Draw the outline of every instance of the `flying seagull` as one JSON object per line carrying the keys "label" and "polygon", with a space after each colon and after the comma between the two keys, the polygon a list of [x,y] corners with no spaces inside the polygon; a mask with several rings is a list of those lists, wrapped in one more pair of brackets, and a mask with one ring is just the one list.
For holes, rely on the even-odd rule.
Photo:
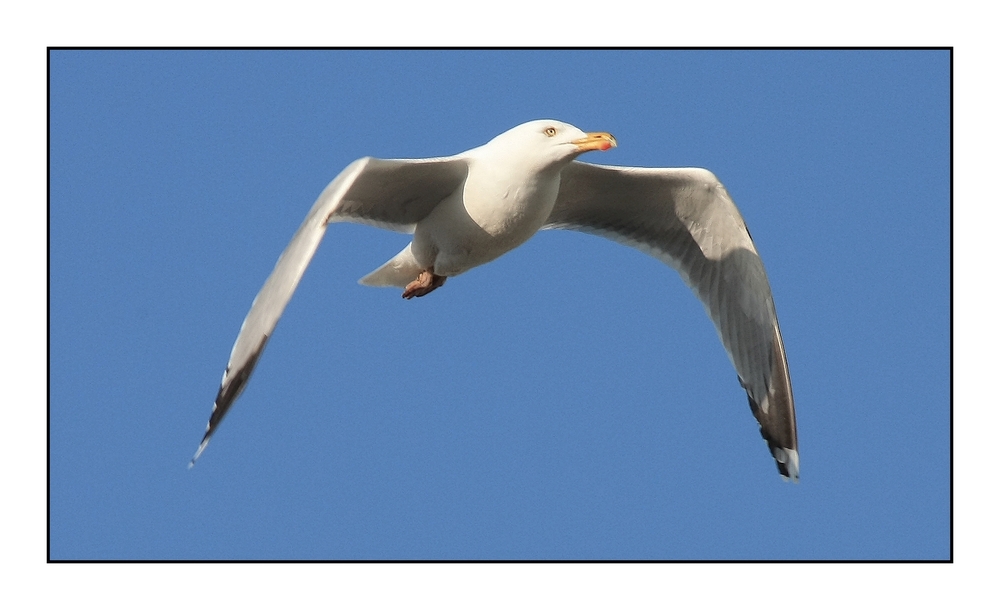
{"label": "flying seagull", "polygon": [[678,271],[706,307],[748,396],[750,407],[782,477],[798,482],[799,464],[794,406],[785,352],[764,267],[740,213],[719,180],[709,170],[694,168],[638,168],[595,165],[575,161],[582,153],[616,147],[615,137],[605,132],[586,133],[568,123],[538,119],[512,128],[484,145],[453,156],[423,159],[389,160],[365,157],[352,162],[323,190],[256,297],[238,335],[213,406],[207,429],[190,465],[196,461],[245,386],[265,346],[330,223],[349,221],[410,233],[414,238],[400,253],[359,281],[362,285],[402,287],[404,299],[426,296],[451,278],[493,260],[529,240],[539,229],[566,228],[604,236],[652,255]]}

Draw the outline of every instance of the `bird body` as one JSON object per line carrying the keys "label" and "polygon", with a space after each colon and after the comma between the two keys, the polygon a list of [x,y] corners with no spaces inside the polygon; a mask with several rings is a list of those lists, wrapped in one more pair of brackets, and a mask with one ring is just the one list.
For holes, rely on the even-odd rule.
{"label": "bird body", "polygon": [[602,235],[650,254],[677,270],[703,303],[729,355],[781,475],[797,482],[799,473],[795,415],[786,358],[767,277],[744,221],[725,189],[710,171],[692,168],[629,168],[594,165],[575,161],[579,154],[616,147],[616,139],[606,132],[587,133],[560,121],[540,120],[519,125],[479,147],[451,157],[408,160],[359,159],[342,171],[319,197],[255,299],[239,333],[214,404],[207,430],[191,464],[196,460],[245,385],[269,337],[330,223],[357,222],[414,234],[411,242],[393,258],[360,280],[363,285],[404,287],[404,298],[421,297],[443,285],[445,280],[491,261],[527,241],[542,228],[566,228]]}
{"label": "bird body", "polygon": [[[361,284],[373,286],[406,286],[422,269],[443,277],[452,277],[493,260],[530,239],[548,220],[558,195],[561,173],[564,166],[585,151],[601,146],[616,146],[614,138],[608,134],[587,134],[564,123],[549,137],[541,125],[552,126],[552,121],[539,121],[505,133],[485,145],[458,156],[468,164],[468,173],[458,186],[415,225],[413,241],[396,256],[376,271],[362,279]],[[558,147],[530,146],[547,139],[563,145]]]}

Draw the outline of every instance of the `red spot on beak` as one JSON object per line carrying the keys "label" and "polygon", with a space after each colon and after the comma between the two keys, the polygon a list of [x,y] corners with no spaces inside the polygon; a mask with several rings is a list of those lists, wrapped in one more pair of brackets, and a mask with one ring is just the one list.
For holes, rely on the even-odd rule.
{"label": "red spot on beak", "polygon": [[591,151],[595,150],[606,151],[618,145],[616,140],[611,134],[604,132],[587,133],[585,137],[572,142],[577,146],[581,152]]}

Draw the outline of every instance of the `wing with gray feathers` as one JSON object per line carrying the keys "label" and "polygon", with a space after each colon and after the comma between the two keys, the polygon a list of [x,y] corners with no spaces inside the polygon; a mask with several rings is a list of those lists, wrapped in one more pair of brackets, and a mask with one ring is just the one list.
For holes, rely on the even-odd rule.
{"label": "wing with gray feathers", "polygon": [[545,228],[566,228],[601,235],[648,253],[674,268],[701,299],[718,332],[750,401],[750,406],[782,476],[797,482],[799,475],[796,423],[788,368],[769,284],[761,261],[740,214],[722,184],[707,170],[693,168],[663,169],[612,167],[573,162],[562,171],[559,196]]}
{"label": "wing with gray feathers", "polygon": [[327,223],[341,221],[355,222],[408,232],[440,202],[462,184],[468,171],[467,161],[459,157],[409,160],[387,160],[365,157],[354,162],[341,172],[324,190],[278,260],[274,269],[253,302],[236,340],[215,401],[205,434],[190,464],[195,462],[207,446],[214,432],[245,386],[266,344],[325,233]]}

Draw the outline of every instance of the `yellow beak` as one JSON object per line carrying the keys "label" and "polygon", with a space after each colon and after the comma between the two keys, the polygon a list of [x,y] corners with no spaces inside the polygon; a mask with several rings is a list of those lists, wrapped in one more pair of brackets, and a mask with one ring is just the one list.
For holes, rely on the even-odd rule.
{"label": "yellow beak", "polygon": [[605,151],[617,145],[616,139],[609,133],[603,132],[586,133],[586,137],[573,141],[572,144],[575,144],[581,152],[597,150]]}

